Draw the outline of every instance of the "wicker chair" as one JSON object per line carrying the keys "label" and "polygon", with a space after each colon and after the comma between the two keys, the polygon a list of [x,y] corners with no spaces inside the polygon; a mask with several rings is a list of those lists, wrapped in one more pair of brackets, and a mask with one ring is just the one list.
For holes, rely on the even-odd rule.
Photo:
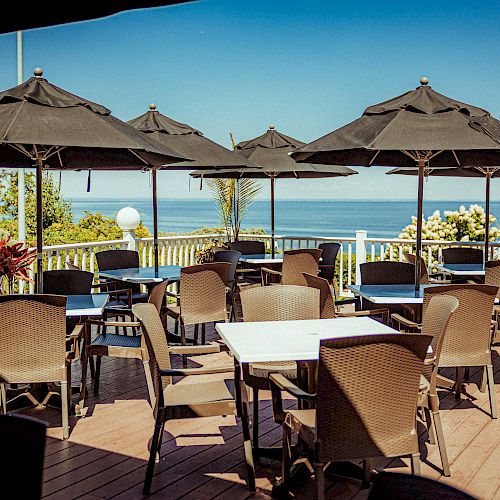
{"label": "wicker chair", "polygon": [[196,344],[198,340],[198,325],[201,325],[202,335],[202,343],[205,343],[205,323],[228,320],[227,303],[227,282],[231,264],[227,262],[216,262],[184,267],[180,271],[180,297],[177,305],[168,305],[166,314],[175,320],[175,332],[177,336],[180,323],[182,345],[186,345],[187,339],[185,326],[195,325],[194,339],[188,339]]}
{"label": "wicker chair", "polygon": [[[283,285],[274,287],[259,287],[242,290],[240,296],[244,322],[320,319],[319,291],[311,288],[293,285]],[[297,379],[297,364],[293,361],[285,361],[281,362],[266,362],[243,365],[243,377],[245,384],[253,390],[253,449],[258,450],[259,433],[258,428],[259,402],[259,390],[269,390],[268,377],[270,373],[278,372],[291,379]]]}
{"label": "wicker chair", "polygon": [[[280,493],[287,493],[290,477],[290,467],[292,460],[291,432],[297,432],[301,440],[307,444],[314,453],[316,498],[325,498],[324,468],[328,462],[364,459],[365,463],[364,486],[369,484],[371,473],[371,459],[377,457],[390,457],[411,456],[412,473],[419,474],[420,470],[418,436],[415,419],[420,378],[431,335],[389,334],[320,340],[318,379],[316,394],[310,394],[300,389],[280,374],[271,374],[269,378],[273,392],[274,410],[283,420],[283,438],[282,487]],[[313,400],[317,409],[289,410],[283,413],[281,401],[281,391],[285,391],[301,400]]]}
{"label": "wicker chair", "polygon": [[[428,271],[427,266],[424,259],[420,256],[421,268],[421,277],[420,284],[445,284],[452,282],[449,280],[445,280],[442,273],[437,273],[429,275]],[[413,265],[416,265],[417,255],[405,252],[403,254],[406,261],[407,262]]]}
{"label": "wicker chair", "polygon": [[[253,240],[242,240],[238,241],[235,241],[230,244],[230,249],[232,250],[239,251],[243,255],[260,255],[265,254],[265,244],[263,241]],[[237,272],[242,279],[240,280],[241,284],[250,284],[261,283],[261,274],[260,269],[256,269],[244,263],[240,263]]]}
{"label": "wicker chair", "polygon": [[308,286],[302,274],[306,272],[310,274],[317,275],[319,270],[319,262],[323,251],[319,249],[299,249],[284,252],[282,271],[278,271],[264,267],[261,268],[263,286],[274,284],[291,285]]}
{"label": "wicker chair", "polygon": [[[226,385],[225,380],[219,380],[188,383],[173,383],[172,376],[189,376],[226,373],[228,379],[234,379],[234,367],[177,369],[171,369],[170,354],[190,355],[216,353],[220,351],[221,345],[189,346],[168,346],[160,319],[154,307],[149,304],[138,304],[133,306],[134,313],[141,323],[153,372],[154,388],[156,399],[156,403],[154,407],[155,425],[153,436],[151,441],[150,454],[144,484],[144,494],[148,495],[150,491],[156,456],[160,454],[161,442],[166,421],[172,419],[191,418],[203,416],[236,415],[236,401]],[[251,489],[255,489],[255,480],[252,467],[249,465],[248,470],[249,475],[248,480]],[[250,450],[248,427],[243,426],[245,445],[245,451]],[[247,465],[251,463],[251,457],[247,457]]]}
{"label": "wicker chair", "polygon": [[319,249],[323,250],[321,258],[321,262],[319,266],[319,276],[326,279],[331,283],[333,283],[335,276],[335,272],[337,256],[339,251],[341,247],[340,243],[332,242],[326,242],[318,245]]}
{"label": "wicker chair", "polygon": [[442,482],[425,477],[405,474],[403,473],[381,471],[373,478],[373,485],[368,496],[368,500],[404,500],[427,499],[452,500],[475,500],[475,498],[464,492]]}
{"label": "wicker chair", "polygon": [[[491,319],[495,298],[498,292],[498,286],[475,284],[452,284],[426,288],[424,294],[423,314],[425,319],[425,311],[426,305],[432,296],[443,295],[448,295],[456,297],[460,303],[447,327],[439,361],[439,367],[457,367],[457,376],[455,382],[447,383],[447,379],[439,378],[438,386],[451,387],[455,386],[456,397],[460,397],[463,368],[480,366],[484,368],[483,378],[480,391],[484,392],[488,384],[490,402],[491,418],[497,418],[497,413],[491,350]],[[402,329],[407,330],[420,331],[423,325],[399,317],[398,321]]]}
{"label": "wicker chair", "polygon": [[230,263],[230,267],[228,270],[228,275],[226,283],[228,293],[227,295],[230,308],[230,319],[234,318],[235,310],[235,298],[237,287],[238,277],[236,272],[241,254],[238,250],[220,250],[214,254],[213,262],[225,262]]}
{"label": "wicker chair", "polygon": [[467,247],[450,247],[442,250],[442,256],[444,264],[483,264],[484,254],[483,250],[475,248]]}
{"label": "wicker chair", "polygon": [[329,281],[324,278],[306,273],[302,273],[305,279],[308,287],[317,288],[320,292],[320,305],[321,319],[330,318],[343,317],[380,316],[381,321],[387,325],[389,321],[389,310],[386,308],[382,308],[370,310],[366,310],[343,312],[340,310],[339,306],[348,303],[354,303],[358,299],[338,300],[332,294],[332,288],[334,294],[336,293],[335,288],[330,286]]}
{"label": "wicker chair", "polygon": [[[14,295],[0,296],[0,365],[2,402],[5,413],[6,408],[6,391],[5,384],[40,383],[57,382],[61,385],[62,427],[63,439],[69,438],[69,405],[71,393],[71,377],[70,362],[76,357],[78,340],[81,334],[82,326],[78,326],[70,336],[66,336],[66,297],[40,294],[38,295]],[[50,398],[55,392],[50,391],[41,403],[29,392],[23,393],[33,404],[45,406]],[[71,340],[71,349],[67,350],[67,340]]]}
{"label": "wicker chair", "polygon": [[[499,291],[496,298],[500,301],[500,261],[487,261],[485,264],[485,284],[499,287]],[[499,328],[500,320],[500,304],[494,304],[492,323],[493,321],[492,343],[496,344],[500,342]]]}
{"label": "wicker chair", "polygon": [[[102,320],[88,320],[89,325],[97,325],[100,332],[92,342],[88,337],[86,340],[86,345],[84,349],[84,357],[82,365],[82,384],[80,400],[80,407],[84,408],[84,399],[86,395],[86,391],[87,367],[89,359],[93,356],[97,356],[94,380],[94,392],[99,393],[99,387],[101,364],[101,360],[102,356],[116,357],[121,358],[132,358],[141,360],[143,363],[151,405],[154,406],[154,393],[147,349],[145,344],[143,335],[134,335],[134,336],[106,333],[106,327],[119,325],[121,326],[138,328],[139,323],[135,322],[117,322]],[[153,305],[159,315],[161,313],[168,281],[165,281],[154,286],[149,296],[148,302]]]}
{"label": "wicker chair", "polygon": [[[0,415],[0,463],[4,481],[3,490],[6,497],[30,499],[40,499],[42,494],[42,488],[47,424],[40,420],[22,415]],[[8,486],[19,489],[17,495],[7,493]]]}

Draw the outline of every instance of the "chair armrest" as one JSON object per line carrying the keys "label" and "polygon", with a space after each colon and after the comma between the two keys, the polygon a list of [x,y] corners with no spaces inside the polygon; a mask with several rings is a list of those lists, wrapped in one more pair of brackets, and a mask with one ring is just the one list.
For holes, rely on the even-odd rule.
{"label": "chair armrest", "polygon": [[358,303],[358,298],[350,298],[346,299],[343,299],[335,300],[335,305],[341,305],[354,304]]}
{"label": "chair armrest", "polygon": [[269,378],[271,384],[275,384],[280,390],[285,391],[299,399],[312,399],[316,398],[316,394],[312,394],[305,391],[301,389],[290,380],[285,377],[281,374],[277,373],[270,373]]}
{"label": "chair armrest", "polygon": [[409,328],[412,328],[420,330],[422,326],[421,324],[412,321],[396,313],[392,314],[391,315],[391,320],[398,323],[403,325]]}
{"label": "chair armrest", "polygon": [[72,339],[76,339],[80,338],[83,332],[84,326],[83,324],[76,324],[72,332],[68,335],[66,336],[67,340]]}
{"label": "chair armrest", "polygon": [[237,274],[253,273],[257,273],[258,271],[257,269],[251,268],[237,268],[236,271]]}
{"label": "chair armrest", "polygon": [[265,267],[261,267],[261,271],[262,285],[264,286],[269,284],[274,283],[271,279],[274,275],[274,277],[279,277],[281,282],[281,280],[282,272]]}
{"label": "chair armrest", "polygon": [[225,367],[199,368],[183,368],[163,370],[159,371],[160,376],[180,376],[203,375],[225,373],[234,373],[234,365],[229,365]]}
{"label": "chair armrest", "polygon": [[169,353],[176,355],[189,355],[202,354],[221,353],[223,345],[219,344],[209,344],[207,345],[203,345],[181,346],[169,346]]}
{"label": "chair armrest", "polygon": [[141,326],[140,322],[127,322],[109,321],[99,320],[89,319],[85,321],[90,324],[101,326],[107,326],[128,327],[139,327]]}
{"label": "chair armrest", "polygon": [[277,275],[281,276],[283,272],[279,271],[264,267],[261,267],[261,272],[263,272],[268,273],[273,275]]}

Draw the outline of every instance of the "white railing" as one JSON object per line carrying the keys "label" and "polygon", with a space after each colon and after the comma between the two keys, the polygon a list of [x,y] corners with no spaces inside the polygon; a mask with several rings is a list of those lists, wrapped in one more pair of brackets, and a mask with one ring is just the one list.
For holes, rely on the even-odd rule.
{"label": "white railing", "polygon": [[[341,244],[339,255],[337,273],[340,292],[345,295],[349,294],[347,286],[359,280],[359,264],[367,261],[382,260],[404,260],[403,251],[415,252],[415,241],[395,238],[369,238],[366,231],[359,230],[354,237],[293,236],[275,235],[275,250],[279,252],[284,250],[306,248],[315,248],[322,242],[337,242]],[[95,272],[97,266],[95,255],[99,250],[132,248],[139,252],[140,264],[144,267],[153,265],[153,238],[125,238],[121,240],[90,242],[49,246],[44,247],[44,270],[64,269],[68,261],[90,272]],[[225,234],[206,234],[166,236],[159,237],[159,265],[177,265],[186,266],[195,264],[197,252],[215,241],[221,242],[225,241]],[[439,240],[423,240],[423,249],[426,253],[427,265],[430,270],[436,260],[441,261],[443,248],[454,246],[467,246],[484,248],[484,242],[462,242]],[[239,239],[257,239],[265,242],[267,251],[271,251],[271,236],[260,234],[241,234]],[[500,242],[490,243],[490,259],[500,258]],[[20,283],[16,289],[21,293],[26,291],[24,284]],[[32,281],[28,287],[31,294],[34,290],[34,286]],[[33,277],[33,264],[30,270],[30,276]]]}

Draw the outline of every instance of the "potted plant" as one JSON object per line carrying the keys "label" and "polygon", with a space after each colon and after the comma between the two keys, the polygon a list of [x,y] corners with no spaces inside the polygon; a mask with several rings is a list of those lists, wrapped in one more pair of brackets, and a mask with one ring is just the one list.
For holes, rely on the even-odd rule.
{"label": "potted plant", "polygon": [[8,288],[8,293],[12,294],[14,291],[14,280],[16,278],[22,281],[31,281],[28,275],[28,268],[36,257],[36,249],[23,248],[23,243],[11,243],[11,236],[7,234],[0,234],[0,293],[4,293],[3,284],[7,280]]}

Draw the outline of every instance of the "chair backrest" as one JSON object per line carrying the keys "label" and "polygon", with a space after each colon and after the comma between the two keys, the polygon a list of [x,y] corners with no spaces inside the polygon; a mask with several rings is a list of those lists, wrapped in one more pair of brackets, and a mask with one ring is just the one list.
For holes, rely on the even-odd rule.
{"label": "chair backrest", "polygon": [[295,320],[316,319],[320,319],[320,305],[319,307],[320,294],[318,290],[306,287],[293,285],[283,285],[279,286],[255,287],[241,290],[240,294],[242,309],[243,320],[247,322],[264,321],[274,321]]}
{"label": "chair backrest", "polygon": [[[490,345],[491,341],[491,322],[494,300],[498,291],[498,287],[478,284],[459,284],[455,285],[442,285],[425,289],[424,298],[439,295],[446,295],[455,297],[459,300],[459,305],[450,320],[447,326],[441,350],[439,362],[440,367],[453,366],[479,366],[491,363]],[[426,312],[424,308],[423,313],[425,319]]]}
{"label": "chair backrest", "polygon": [[44,457],[47,424],[40,420],[22,415],[0,415],[0,461],[3,478],[8,481],[12,488],[19,488],[19,496],[32,499],[41,498],[43,477]]}
{"label": "chair backrest", "polygon": [[153,304],[158,312],[159,314],[161,311],[161,309],[164,303],[166,287],[169,285],[168,280],[166,280],[154,286],[151,291],[148,298],[148,302]]}
{"label": "chair backrest", "polygon": [[99,270],[103,271],[107,270],[132,268],[139,267],[139,255],[137,251],[121,249],[117,249],[113,250],[108,250],[97,252],[95,255]]}
{"label": "chair backrest", "polygon": [[169,370],[171,366],[168,343],[160,316],[154,304],[150,303],[139,303],[132,306],[132,310],[135,317],[140,321],[143,334],[143,338],[147,347],[152,373],[157,406],[154,411],[159,407],[163,406],[163,386],[172,383],[172,377],[160,377],[159,370]]}
{"label": "chair backrest", "polygon": [[319,266],[319,275],[322,277],[331,281],[335,278],[335,269],[337,256],[341,246],[338,242],[326,242],[318,245],[318,248],[322,250],[323,252],[321,256],[322,261]]}
{"label": "chair backrest", "polygon": [[377,284],[383,285],[396,284],[413,284],[415,280],[415,266],[409,263],[390,261],[378,261],[360,264],[361,283],[364,285]]}
{"label": "chair backrest", "polygon": [[240,241],[235,241],[230,244],[230,249],[238,251],[243,255],[256,255],[265,253],[265,244],[263,241],[251,240],[238,240]]}
{"label": "chair backrest", "polygon": [[74,264],[69,261],[66,261],[65,265],[67,270],[81,270],[81,268],[79,266]]}
{"label": "chair backrest", "polygon": [[436,383],[439,361],[447,327],[453,314],[459,306],[459,302],[457,298],[451,295],[439,294],[429,294],[424,291],[424,297],[426,304],[425,312],[423,316],[422,327],[422,333],[428,335],[432,336],[431,346],[433,351],[428,355],[435,360],[433,363],[424,365],[423,374],[430,383],[434,391]]}
{"label": "chair backrest", "polygon": [[60,381],[66,356],[66,297],[57,295],[0,295],[0,379],[11,383],[44,382]]}
{"label": "chair backrest", "polygon": [[443,263],[448,264],[483,264],[484,254],[483,250],[475,248],[467,247],[450,247],[442,250]]}
{"label": "chair backrest", "polygon": [[228,288],[232,289],[234,283],[234,279],[236,274],[236,269],[242,252],[235,250],[220,250],[214,254],[213,262],[226,262],[230,264],[228,271],[228,276],[226,281]]}
{"label": "chair backrest", "polygon": [[227,321],[226,294],[226,290],[228,274],[231,264],[224,262],[219,262],[190,266],[181,268],[180,279],[180,291],[181,295],[180,308],[182,319],[185,325],[206,323],[220,321]]}
{"label": "chair backrest", "polygon": [[431,340],[430,335],[412,334],[385,334],[322,340],[320,346],[317,392],[317,406],[316,417],[317,439],[320,444],[319,461],[366,459],[380,456],[393,457],[418,453],[418,436],[415,418],[420,378],[426,353]]}
{"label": "chair backrest", "polygon": [[305,279],[308,287],[314,288],[320,290],[320,315],[321,319],[333,318],[337,317],[337,313],[331,287],[329,282],[327,279],[307,273],[302,273]]}
{"label": "chair backrest", "polygon": [[408,500],[423,499],[458,500],[475,500],[475,498],[466,493],[440,481],[421,476],[395,472],[379,471],[373,478],[373,484],[368,496],[368,500]]}
{"label": "chair backrest", "polygon": [[318,275],[319,261],[323,251],[319,249],[299,249],[284,252],[284,255],[282,269],[282,279],[281,281],[283,285],[293,285],[308,286],[303,275],[304,272],[315,275]]}
{"label": "chair backrest", "polygon": [[[500,267],[500,261],[487,261],[485,264],[485,284],[500,287]],[[496,298],[500,299],[500,288]]]}
{"label": "chair backrest", "polygon": [[67,295],[87,295],[91,293],[91,289],[94,277],[94,274],[86,271],[78,270],[66,270],[61,270],[43,271],[44,294]]}
{"label": "chair backrest", "polygon": [[[420,277],[421,275],[420,282],[422,284],[429,284],[429,279],[427,266],[424,259],[421,257],[419,257],[420,263]],[[415,254],[408,253],[407,251],[403,253],[405,259],[409,264],[416,265],[417,257]]]}

